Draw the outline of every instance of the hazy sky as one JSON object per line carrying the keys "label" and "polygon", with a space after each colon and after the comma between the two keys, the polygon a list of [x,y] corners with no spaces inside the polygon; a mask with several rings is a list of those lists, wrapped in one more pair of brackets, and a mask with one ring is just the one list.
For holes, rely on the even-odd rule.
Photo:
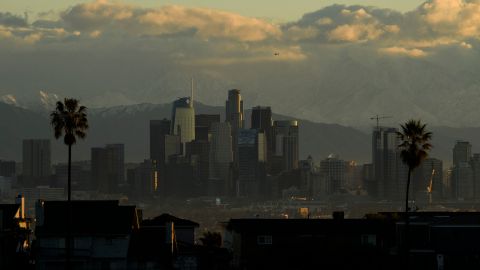
{"label": "hazy sky", "polygon": [[[317,121],[351,125],[363,121],[370,123],[370,116],[377,114],[395,115],[398,120],[419,117],[431,124],[478,126],[480,117],[480,0],[379,0],[375,1],[333,0],[324,1],[304,0],[281,1],[277,0],[191,0],[175,1],[133,0],[118,2],[104,0],[88,1],[56,0],[0,0],[0,101],[28,107],[27,99],[37,98],[39,93],[50,93],[52,97],[72,96],[81,98],[90,107],[103,107],[147,102],[166,103],[189,93],[190,78],[195,76],[198,87],[197,100],[206,104],[224,105],[226,89],[241,88],[247,107],[258,105],[272,106],[276,112]],[[23,11],[30,13],[27,21]]]}
{"label": "hazy sky", "polygon": [[[187,0],[125,0],[116,2],[130,3],[147,7],[156,7],[168,4],[213,8],[235,12],[245,16],[263,17],[278,20],[294,20],[299,18],[305,13],[317,10],[323,7],[334,4],[338,4],[372,6],[395,9],[401,11],[408,11],[414,9],[424,1],[418,0],[319,0],[284,0],[280,1],[276,0]],[[22,14],[26,11],[33,13],[43,12],[51,10],[63,10],[68,7],[79,3],[92,2],[84,0],[2,0],[1,8],[18,14]]]}

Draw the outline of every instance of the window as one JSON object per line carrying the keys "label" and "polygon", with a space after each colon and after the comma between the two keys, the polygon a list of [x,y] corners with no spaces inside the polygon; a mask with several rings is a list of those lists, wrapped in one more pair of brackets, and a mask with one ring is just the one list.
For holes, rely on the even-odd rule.
{"label": "window", "polygon": [[270,235],[260,235],[258,236],[257,237],[257,244],[260,245],[272,245],[272,236]]}
{"label": "window", "polygon": [[362,245],[367,246],[376,246],[376,235],[368,234],[364,235],[362,235],[361,238]]}

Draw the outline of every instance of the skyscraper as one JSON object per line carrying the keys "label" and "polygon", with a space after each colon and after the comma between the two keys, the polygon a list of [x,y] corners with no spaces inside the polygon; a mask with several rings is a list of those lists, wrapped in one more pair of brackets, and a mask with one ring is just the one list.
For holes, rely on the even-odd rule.
{"label": "skyscraper", "polygon": [[48,185],[50,180],[51,174],[51,147],[50,140],[46,139],[28,139],[23,141],[23,167],[22,180],[25,186]]}
{"label": "skyscraper", "polygon": [[342,190],[346,189],[346,183],[347,185],[346,179],[347,167],[348,163],[345,161],[340,159],[334,155],[330,155],[325,159],[320,162],[320,174],[323,178],[325,182],[326,188],[326,194],[333,194],[338,193]]}
{"label": "skyscraper", "polygon": [[470,163],[473,171],[473,175],[474,193],[474,197],[476,200],[480,199],[480,154],[476,153],[475,153],[472,158]]}
{"label": "skyscraper", "polygon": [[154,161],[158,164],[165,164],[165,136],[170,134],[171,122],[172,121],[165,119],[161,120],[150,120],[150,159]]}
{"label": "skyscraper", "polygon": [[375,182],[375,188],[370,189],[373,197],[384,199],[397,200],[401,200],[406,187],[407,175],[407,167],[402,163],[398,149],[399,142],[397,134],[397,129],[391,128],[380,127],[373,130],[372,139],[372,160]]}
{"label": "skyscraper", "polygon": [[299,154],[299,134],[298,123],[295,119],[290,121],[275,121],[273,127],[272,146],[272,150],[275,156],[282,156],[284,165],[283,169],[289,171],[298,168]]}
{"label": "skyscraper", "polygon": [[235,89],[228,91],[228,98],[226,102],[226,122],[230,123],[232,139],[232,146],[234,161],[236,165],[238,158],[237,150],[238,146],[238,131],[244,128],[244,116],[243,101],[239,90]]}
{"label": "skyscraper", "polygon": [[271,129],[273,124],[271,107],[270,107],[257,106],[252,108],[251,123],[251,128],[263,131],[266,131]]}
{"label": "skyscraper", "polygon": [[172,111],[172,120],[171,134],[180,136],[180,140],[182,147],[182,153],[185,154],[185,143],[195,140],[195,112],[192,98],[184,97],[174,101]]}
{"label": "skyscraper", "polygon": [[224,123],[213,123],[211,129],[212,136],[210,144],[210,159],[209,178],[222,184],[223,182],[224,190],[224,195],[232,192],[234,188],[232,181],[232,176],[231,167],[233,160],[232,140],[230,123],[226,122]]}
{"label": "skyscraper", "polygon": [[[265,134],[266,139],[267,151],[267,162],[270,161],[274,151],[274,144],[272,128],[273,123],[271,107],[256,106],[252,108],[251,123],[251,128],[256,129],[261,132]],[[298,158],[297,161],[298,163]]]}
{"label": "skyscraper", "polygon": [[265,181],[266,173],[266,169],[265,165],[266,159],[266,141],[265,134],[255,129],[240,129],[238,137],[238,163],[237,196],[246,197],[255,197],[259,195]]}
{"label": "skyscraper", "polygon": [[124,144],[108,144],[103,148],[91,148],[92,187],[97,188],[101,191],[107,193],[115,193],[119,191],[119,186],[125,184],[125,176],[124,153]]}
{"label": "skyscraper", "polygon": [[474,198],[475,189],[474,180],[474,173],[473,169],[471,165],[472,155],[471,150],[472,146],[469,142],[465,141],[457,141],[453,149],[453,157],[452,180],[452,188],[453,194],[456,199],[463,200],[470,200]]}
{"label": "skyscraper", "polygon": [[232,134],[237,134],[238,130],[244,128],[244,118],[243,101],[239,90],[234,89],[228,91],[228,99],[226,102],[226,122],[230,123],[232,131]]}
{"label": "skyscraper", "polygon": [[461,163],[462,162],[470,162],[472,155],[472,146],[469,142],[465,141],[457,141],[454,147],[453,152],[453,164],[454,166]]}
{"label": "skyscraper", "polygon": [[218,114],[200,114],[195,116],[195,132],[196,140],[208,141],[209,139],[209,135],[211,132],[211,127],[213,123],[220,122],[220,115]]}
{"label": "skyscraper", "polygon": [[156,164],[150,160],[144,160],[144,162],[140,164],[136,167],[128,170],[127,173],[127,181],[130,187],[130,195],[137,199],[144,199],[149,197],[153,195],[158,191],[159,185],[158,172],[156,168]]}
{"label": "skyscraper", "polygon": [[12,177],[16,175],[16,162],[14,161],[8,161],[0,160],[0,176],[8,177]]}
{"label": "skyscraper", "polygon": [[421,165],[413,171],[411,185],[412,199],[420,203],[426,204],[432,202],[438,202],[442,198],[443,194],[443,163],[441,160],[433,158],[428,158],[423,161]]}

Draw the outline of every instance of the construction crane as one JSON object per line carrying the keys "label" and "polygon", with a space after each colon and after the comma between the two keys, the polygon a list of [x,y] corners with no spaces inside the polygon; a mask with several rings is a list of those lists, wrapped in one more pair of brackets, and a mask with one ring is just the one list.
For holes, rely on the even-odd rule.
{"label": "construction crane", "polygon": [[429,185],[427,187],[427,191],[429,198],[429,204],[433,203],[432,202],[433,183],[433,179],[435,174],[435,169],[432,169],[432,173],[430,178]]}
{"label": "construction crane", "polygon": [[394,118],[391,116],[384,116],[376,115],[372,117],[371,116],[370,120],[376,120],[376,126],[378,130],[379,128],[379,121],[382,119]]}

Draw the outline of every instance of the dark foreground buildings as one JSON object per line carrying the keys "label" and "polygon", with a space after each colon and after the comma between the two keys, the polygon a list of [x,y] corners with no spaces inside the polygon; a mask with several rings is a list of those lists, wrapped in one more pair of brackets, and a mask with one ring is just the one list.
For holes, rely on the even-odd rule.
{"label": "dark foreground buildings", "polygon": [[453,212],[418,212],[411,213],[408,261],[404,251],[403,233],[405,228],[402,213],[380,213],[367,216],[363,219],[343,219],[343,213],[337,213],[333,219],[232,219],[226,224],[225,245],[232,253],[231,269],[433,269],[478,269],[480,265],[480,213]]}
{"label": "dark foreground buildings", "polygon": [[[102,269],[194,269],[226,269],[226,252],[220,248],[209,248],[195,245],[195,231],[200,225],[191,221],[164,214],[152,219],[142,219],[142,211],[133,206],[120,206],[118,201],[72,201],[71,228],[70,235],[73,239],[71,264],[73,269],[83,269],[87,270]],[[66,256],[65,243],[65,238],[68,234],[67,225],[67,201],[39,201],[37,205],[37,220],[34,243],[30,261],[34,263],[34,269],[65,269]],[[220,267],[218,262],[222,262],[224,266]]]}
{"label": "dark foreground buildings", "polygon": [[[144,218],[141,210],[131,205],[120,205],[118,201],[73,201],[71,209],[72,269],[271,269],[480,269],[480,212],[410,212],[409,239],[404,241],[405,226],[403,212],[384,212],[368,215],[360,219],[345,219],[342,212],[335,212],[331,219],[309,219],[307,214],[304,219],[232,219],[225,224],[223,235],[207,233],[201,238],[196,237],[199,223],[165,214],[149,219]],[[29,226],[32,220],[24,218],[23,203],[0,205],[0,269],[65,269],[65,239],[67,235],[67,201],[43,201],[37,202],[34,239]]]}

